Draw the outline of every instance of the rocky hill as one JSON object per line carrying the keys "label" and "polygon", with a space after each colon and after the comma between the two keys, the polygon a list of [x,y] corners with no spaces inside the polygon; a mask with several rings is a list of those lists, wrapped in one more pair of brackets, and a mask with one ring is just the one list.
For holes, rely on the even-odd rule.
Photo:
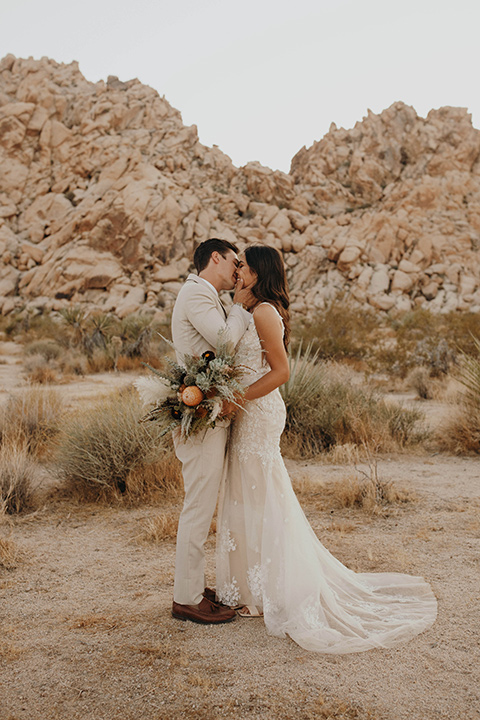
{"label": "rocky hill", "polygon": [[26,307],[57,310],[71,303],[117,313],[121,317],[139,309],[165,319],[188,270],[195,245],[210,236],[224,237],[242,246],[255,242],[270,243],[283,251],[291,284],[292,308],[296,314],[311,314],[339,295],[381,310],[406,310],[421,304],[435,310],[480,310],[480,136],[465,109],[447,108],[432,110],[424,120],[412,108],[397,102],[378,116],[371,113],[351,130],[332,128],[322,140],[296,153],[289,174],[271,170],[255,162],[238,169],[217,147],[207,148],[198,141],[196,126],[184,127],[180,115],[163,97],[137,80],[122,82],[115,77],[94,84],[84,79],[76,63],[62,65],[48,59],[22,60],[9,55],[0,62],[0,310],[4,314]]}

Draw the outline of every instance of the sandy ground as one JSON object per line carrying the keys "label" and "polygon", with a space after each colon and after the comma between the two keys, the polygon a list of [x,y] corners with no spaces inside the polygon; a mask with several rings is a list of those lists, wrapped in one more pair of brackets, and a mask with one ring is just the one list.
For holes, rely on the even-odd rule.
{"label": "sandy ground", "polygon": [[[479,581],[480,577],[480,467],[478,459],[431,455],[381,457],[378,464],[379,475],[415,492],[417,500],[370,516],[361,510],[339,509],[324,491],[328,484],[352,474],[352,467],[287,461],[292,478],[310,477],[311,489],[300,497],[303,507],[321,541],[343,562],[356,571],[400,571],[427,577],[439,601],[439,618],[430,630],[395,649],[339,656],[309,653],[288,640],[268,636],[260,619],[241,619],[220,628],[176,621],[170,616],[175,548],[173,539],[150,545],[140,539],[145,522],[163,512],[175,517],[180,508],[180,501],[138,508],[76,506],[71,503],[48,505],[30,517],[0,519],[0,538],[9,539],[21,554],[11,568],[0,570],[0,720],[46,720],[74,718],[102,720],[261,718],[319,718],[397,720],[473,720],[480,717]],[[81,401],[132,379],[126,375],[87,378],[67,387],[69,397]],[[0,375],[4,392],[22,384],[16,354],[5,356]],[[214,536],[208,542],[209,583],[214,584]]]}

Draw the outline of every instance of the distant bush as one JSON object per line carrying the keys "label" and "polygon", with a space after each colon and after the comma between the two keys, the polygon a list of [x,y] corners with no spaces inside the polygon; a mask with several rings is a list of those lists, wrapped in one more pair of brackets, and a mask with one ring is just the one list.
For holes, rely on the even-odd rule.
{"label": "distant bush", "polygon": [[89,501],[106,500],[123,497],[131,501],[145,499],[158,491],[169,492],[180,483],[180,469],[168,439],[161,439],[155,425],[138,422],[144,412],[136,393],[127,391],[106,398],[70,418],[66,424],[59,439],[55,460],[66,491],[79,499]]}
{"label": "distant bush", "polygon": [[28,381],[33,384],[47,385],[58,381],[58,377],[57,372],[58,368],[55,363],[49,361],[42,355],[30,355],[24,363],[25,374]]}
{"label": "distant bush", "polygon": [[23,447],[30,453],[37,455],[43,455],[48,449],[61,427],[64,409],[63,402],[59,393],[52,389],[46,389],[32,386],[16,394],[10,396],[0,413],[0,436],[1,444],[15,444]]}
{"label": "distant bush", "polygon": [[29,343],[25,346],[24,351],[26,356],[36,355],[40,355],[47,361],[58,359],[64,350],[64,348],[52,339],[41,339]]}
{"label": "distant bush", "polygon": [[416,410],[410,410],[391,403],[387,403],[370,389],[353,384],[350,379],[340,372],[338,365],[319,363],[317,353],[313,353],[309,347],[302,357],[300,347],[290,361],[290,380],[281,388],[287,411],[287,418],[285,432],[285,442],[294,453],[310,456],[329,450],[338,444],[343,445],[351,443],[385,450],[417,443],[424,439],[426,433],[421,427],[422,413]]}
{"label": "distant bush", "polygon": [[296,342],[302,342],[305,347],[309,343],[312,351],[316,352],[319,359],[337,360],[350,359],[363,360],[370,354],[370,340],[372,336],[382,323],[378,315],[374,311],[353,306],[344,301],[333,303],[312,318],[304,321],[296,328],[294,334]]}
{"label": "distant bush", "polygon": [[7,443],[0,448],[0,511],[9,514],[19,514],[34,509],[35,505],[35,492],[39,483],[39,468],[29,455],[24,446]]}

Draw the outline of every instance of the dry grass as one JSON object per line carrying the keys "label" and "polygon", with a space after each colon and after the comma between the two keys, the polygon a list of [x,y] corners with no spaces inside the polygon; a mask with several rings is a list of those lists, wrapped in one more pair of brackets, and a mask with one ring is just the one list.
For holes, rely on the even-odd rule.
{"label": "dry grass", "polygon": [[346,443],[344,444],[337,444],[324,456],[324,460],[330,464],[339,465],[351,465],[359,462],[364,455],[364,449],[353,443]]}
{"label": "dry grass", "polygon": [[345,519],[333,519],[327,528],[328,531],[337,533],[341,536],[354,532],[357,528],[357,525],[353,522],[349,520]]}
{"label": "dry grass", "polygon": [[172,511],[163,512],[156,516],[145,521],[141,530],[141,533],[133,539],[139,542],[158,543],[167,540],[172,540],[176,538],[179,514],[179,510],[170,510]]}
{"label": "dry grass", "polygon": [[375,720],[378,716],[373,712],[355,703],[342,701],[337,698],[327,697],[320,693],[311,711],[309,710],[305,716],[305,720]]}
{"label": "dry grass", "polygon": [[476,407],[471,403],[461,400],[457,406],[453,406],[447,421],[442,424],[438,430],[436,438],[441,449],[458,455],[465,454],[480,454],[480,406]]}
{"label": "dry grass", "polygon": [[410,371],[405,380],[405,386],[409,389],[414,390],[419,398],[424,400],[433,399],[435,396],[437,385],[426,368],[422,367],[417,367]]}
{"label": "dry grass", "polygon": [[94,630],[110,630],[115,629],[120,626],[117,620],[109,619],[101,615],[93,614],[91,615],[81,616],[72,621],[69,626],[71,629]]}
{"label": "dry grass", "polygon": [[291,479],[293,488],[297,496],[302,497],[310,497],[323,494],[325,487],[324,483],[312,477],[306,473],[296,473]]}
{"label": "dry grass", "polygon": [[25,376],[30,383],[44,385],[58,382],[58,375],[55,364],[53,364],[42,355],[33,355],[24,362]]}
{"label": "dry grass", "polygon": [[337,446],[344,446],[351,457],[354,453],[354,446],[372,448],[384,451],[395,451],[423,442],[428,436],[422,425],[423,415],[419,410],[405,408],[393,403],[388,403],[367,386],[358,384],[356,377],[345,368],[333,363],[319,364],[308,348],[302,357],[299,350],[290,363],[291,372],[289,381],[283,386],[282,391],[287,410],[287,417],[282,447],[285,453],[293,457],[311,457],[330,451]]}
{"label": "dry grass", "polygon": [[157,459],[148,464],[143,465],[130,471],[126,483],[127,492],[131,500],[140,499],[144,501],[156,499],[160,494],[163,499],[175,499],[181,496],[183,488],[183,481],[180,463],[176,457],[169,438],[162,439],[163,454]]}
{"label": "dry grass", "polygon": [[[180,512],[180,507],[164,511],[152,518],[146,519],[143,523],[140,533],[133,538],[133,541],[140,543],[160,543],[167,540],[175,540],[176,538],[178,523]],[[212,520],[209,530],[209,537],[215,536],[217,528],[217,519],[216,515]]]}
{"label": "dry grass", "polygon": [[131,503],[148,501],[160,493],[167,495],[178,495],[181,481],[180,466],[174,455],[170,439],[160,437],[157,429],[139,422],[143,409],[136,393],[128,390],[108,396],[90,407],[69,418],[59,438],[54,460],[66,494],[80,501],[110,501],[116,498]]}
{"label": "dry grass", "polygon": [[19,514],[33,510],[36,506],[36,492],[40,484],[40,474],[38,466],[31,458],[25,446],[17,445],[10,443],[4,443],[0,449],[0,513]]}
{"label": "dry grass", "polygon": [[9,397],[0,417],[0,433],[2,445],[8,444],[23,446],[31,453],[37,456],[42,456],[48,451],[62,424],[63,404],[60,394],[52,389],[32,386],[19,393]]}
{"label": "dry grass", "polygon": [[0,537],[0,569],[9,570],[13,569],[17,566],[22,554],[14,541],[9,538]]}
{"label": "dry grass", "polygon": [[377,464],[374,460],[370,462],[368,472],[359,470],[331,484],[328,488],[328,493],[338,507],[343,508],[358,508],[370,515],[379,512],[384,506],[395,504],[403,504],[416,501],[416,497],[413,491],[400,487],[391,481],[386,481],[378,477]]}
{"label": "dry grass", "polygon": [[[21,649],[10,642],[0,639],[0,659],[4,662],[12,662],[18,659],[22,654],[22,649]],[[14,720],[14,718],[11,719]]]}
{"label": "dry grass", "polygon": [[458,397],[457,404],[448,421],[439,429],[438,438],[441,448],[457,454],[466,453],[480,454],[480,340],[474,337],[472,339],[476,353],[470,356],[463,355],[461,364],[458,374],[458,379],[463,387],[463,393]]}

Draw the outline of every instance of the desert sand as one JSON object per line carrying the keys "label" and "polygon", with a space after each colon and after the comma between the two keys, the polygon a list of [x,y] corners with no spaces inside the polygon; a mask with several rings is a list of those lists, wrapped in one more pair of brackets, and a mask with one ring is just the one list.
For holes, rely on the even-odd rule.
{"label": "desert sand", "polygon": [[[425,576],[438,598],[438,619],[431,629],[407,643],[391,649],[339,656],[308,653],[290,640],[268,636],[261,619],[238,619],[220,628],[181,622],[170,617],[175,549],[173,537],[154,544],[143,539],[145,524],[161,512],[173,518],[180,512],[181,498],[135,508],[99,505],[77,505],[70,501],[50,502],[29,516],[0,518],[0,539],[8,541],[15,552],[6,567],[0,567],[0,720],[98,719],[103,720],[262,718],[317,718],[397,720],[473,720],[480,717],[479,582],[480,519],[480,476],[478,459],[428,453],[379,457],[378,475],[408,489],[417,498],[401,505],[391,505],[372,515],[360,509],[340,508],[327,490],[333,482],[346,480],[354,471],[353,466],[287,460],[288,468],[299,489],[308,477],[299,498],[317,535],[336,557],[356,571],[396,571]],[[91,376],[60,387],[71,403],[86,402],[94,395],[131,382],[132,375],[115,374]],[[21,369],[13,343],[2,344],[0,403],[23,384]],[[207,544],[209,582],[213,587],[215,537],[211,535]],[[438,422],[438,405],[426,416]]]}

